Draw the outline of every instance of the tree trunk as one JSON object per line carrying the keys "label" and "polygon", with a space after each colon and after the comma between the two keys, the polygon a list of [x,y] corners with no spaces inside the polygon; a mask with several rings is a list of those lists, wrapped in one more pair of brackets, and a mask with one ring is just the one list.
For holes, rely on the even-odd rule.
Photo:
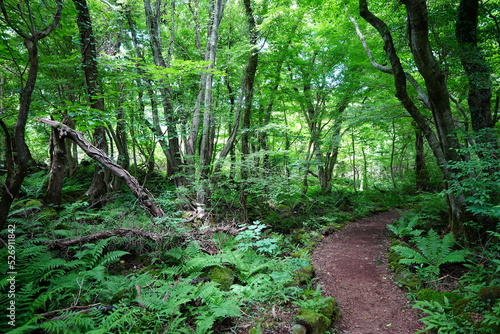
{"label": "tree trunk", "polygon": [[[448,161],[460,161],[461,158],[457,150],[460,146],[455,134],[455,127],[452,116],[445,76],[435,60],[429,43],[428,36],[427,8],[425,0],[403,1],[407,9],[410,45],[415,62],[426,83],[428,95],[428,104],[433,114],[438,136],[433,131],[431,125],[421,113],[408,94],[406,82],[408,77],[404,70],[397,54],[389,28],[382,20],[369,11],[367,0],[359,0],[360,15],[378,31],[384,42],[384,50],[391,64],[388,73],[393,74],[396,91],[396,96],[413,119],[417,127],[425,137],[446,179],[451,179],[455,176],[448,166]],[[449,218],[451,229],[456,236],[461,236],[465,234],[464,222],[469,219],[466,209],[463,195],[447,194],[449,213]]]}
{"label": "tree trunk", "polygon": [[69,138],[74,141],[88,156],[97,161],[104,167],[121,179],[122,179],[139,201],[142,208],[148,212],[153,217],[160,218],[166,216],[160,207],[156,205],[155,200],[148,190],[142,187],[140,184],[130,173],[108,157],[104,151],[93,145],[84,138],[82,133],[74,130],[59,122],[50,120],[37,118],[38,121],[47,124],[56,129],[56,134],[61,138]]}
{"label": "tree trunk", "polygon": [[[77,11],[77,24],[79,29],[80,37],[82,60],[82,67],[84,72],[87,92],[89,96],[90,107],[95,110],[104,111],[104,99],[100,96],[101,92],[99,82],[96,42],[93,32],[91,19],[89,9],[86,0],[73,0]],[[106,196],[110,182],[110,176],[108,172],[96,166],[94,170],[93,180],[89,188],[86,192],[86,196],[90,197],[92,201],[102,201]],[[106,153],[108,152],[108,145],[106,137],[106,131],[103,125],[99,125],[94,130],[94,145]]]}
{"label": "tree trunk", "polygon": [[[167,132],[166,136],[168,140],[163,142],[163,149],[167,156],[168,169],[167,172],[167,177],[172,178],[176,186],[181,186],[185,183],[183,178],[178,174],[181,170],[182,163],[179,140],[175,125],[178,121],[175,116],[172,101],[172,92],[166,82],[161,82],[160,92]],[[150,40],[150,44],[155,64],[157,66],[165,68],[169,66],[170,59],[165,60],[163,56],[162,49],[161,37],[159,29],[160,9],[160,0],[157,0],[155,4],[155,11],[153,11],[150,0],[144,0],[144,7]],[[164,136],[160,128],[159,121],[154,126],[158,136]]]}
{"label": "tree trunk", "polygon": [[259,55],[258,50],[256,45],[257,39],[256,23],[251,5],[250,0],[244,0],[244,2],[250,34],[250,44],[252,48],[244,70],[243,79],[241,87],[241,92],[238,99],[236,108],[234,125],[230,132],[230,135],[219,155],[219,162],[220,162],[216,168],[216,172],[220,167],[220,165],[234,147],[238,130],[240,126],[242,115],[251,112],[252,101],[253,101],[255,77],[257,71]]}
{"label": "tree trunk", "polygon": [[122,92],[120,96],[119,104],[117,112],[117,121],[115,133],[116,133],[116,138],[115,142],[118,150],[118,162],[123,168],[128,170],[130,163],[130,156],[128,148],[127,124],[126,119],[125,113],[125,109],[123,105],[125,101],[125,98],[123,90],[124,88],[122,84],[121,87]]}
{"label": "tree trunk", "polygon": [[415,158],[415,163],[416,185],[416,189],[419,191],[429,191],[430,189],[429,180],[429,176],[427,170],[425,161],[424,148],[424,138],[422,134],[417,127],[415,129],[415,149],[416,153]]}
{"label": "tree trunk", "polygon": [[491,73],[486,60],[478,44],[478,26],[479,0],[461,0],[458,13],[458,18],[456,24],[456,35],[460,50],[459,55],[464,69],[468,77],[469,83],[468,103],[472,126],[473,130],[477,133],[483,130],[493,128],[493,122],[491,114],[491,89],[492,85],[491,80]]}
{"label": "tree trunk", "polygon": [[[29,57],[29,67],[26,82],[20,93],[19,113],[15,124],[12,138],[9,139],[10,145],[7,151],[10,152],[10,157],[6,157],[11,161],[11,168],[8,168],[7,177],[1,191],[0,210],[0,231],[3,230],[6,222],[11,205],[18,193],[27,174],[29,165],[32,158],[25,139],[25,131],[31,103],[31,99],[36,83],[38,71],[38,41],[48,36],[60,22],[62,10],[62,2],[58,2],[56,12],[50,24],[42,30],[38,30],[32,26],[29,27],[30,33],[26,33],[20,30],[15,25],[11,24],[9,13],[8,13],[3,1],[0,1],[0,9],[7,25],[20,36],[24,38],[24,44],[27,49]],[[32,18],[23,18],[32,23]],[[8,135],[5,128],[2,130]]]}
{"label": "tree trunk", "polygon": [[57,206],[62,203],[62,191],[64,179],[64,175],[67,167],[67,154],[65,140],[59,136],[56,129],[52,128],[50,140],[50,165],[49,180],[47,190],[45,194],[44,201],[45,203],[49,203]]}
{"label": "tree trunk", "polygon": [[213,107],[213,75],[211,71],[215,68],[216,54],[217,49],[220,23],[221,22],[227,0],[213,0],[211,8],[211,23],[208,36],[204,60],[209,62],[207,69],[207,73],[203,74],[201,80],[200,92],[198,96],[197,107],[195,111],[189,140],[190,144],[190,148],[189,152],[195,152],[193,145],[196,141],[195,139],[198,135],[200,120],[200,111],[203,110],[201,139],[199,152],[200,178],[201,185],[197,194],[197,199],[198,203],[209,204],[210,192],[208,185],[209,180],[210,166],[213,157],[215,134]]}
{"label": "tree trunk", "polygon": [[[147,91],[149,97],[153,122],[152,124],[146,121],[148,127],[155,136],[157,141],[158,141],[163,152],[168,161],[172,160],[172,156],[167,139],[161,128],[158,110],[159,106],[153,88],[153,81],[145,75],[143,70],[140,65],[146,63],[143,50],[140,45],[135,27],[130,10],[126,10],[125,14],[129,27],[136,56],[140,60],[136,65],[137,72],[143,74],[142,78],[136,80],[137,84],[139,87],[139,102],[141,106],[140,110],[144,113],[145,107],[143,100],[143,90]],[[138,144],[139,151],[140,149],[148,163],[148,174],[150,174],[154,168],[155,159],[153,155],[145,154]],[[146,117],[142,117],[143,120],[146,120]],[[147,11],[149,14],[150,10]]]}

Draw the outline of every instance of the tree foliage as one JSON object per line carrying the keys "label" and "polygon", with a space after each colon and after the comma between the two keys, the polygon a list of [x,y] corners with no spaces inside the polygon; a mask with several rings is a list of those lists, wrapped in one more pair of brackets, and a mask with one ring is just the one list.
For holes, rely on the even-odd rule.
{"label": "tree foliage", "polygon": [[[171,241],[185,237],[187,223],[195,230],[243,225],[249,228],[238,240],[246,250],[273,256],[280,237],[258,238],[264,226],[286,233],[368,213],[376,207],[424,191],[439,192],[446,197],[446,209],[430,218],[441,221],[435,233],[451,232],[457,240],[486,241],[498,227],[500,190],[498,186],[499,164],[498,144],[500,47],[499,0],[412,1],[344,0],[271,1],[253,0],[73,0],[0,0],[0,232],[5,233],[8,219],[23,219],[23,207],[33,211],[38,222],[58,231],[86,228],[85,234],[100,233],[102,223],[110,230],[145,227],[179,233]],[[442,240],[433,239],[431,244],[419,244],[431,253],[404,254],[438,274],[441,265],[432,250]],[[427,238],[419,216],[405,225],[390,228],[399,237]],[[46,269],[47,279],[72,270],[70,256]],[[224,308],[223,295],[200,290],[195,293],[206,293],[205,308]],[[69,140],[71,134],[93,139],[92,146],[80,146]],[[225,315],[213,318],[198,318],[200,328],[207,329]],[[193,303],[195,288],[184,282],[182,295]],[[121,328],[131,325],[139,309],[134,307],[127,314]],[[238,288],[244,296],[257,286],[256,280]],[[177,326],[186,316],[169,314],[172,326]],[[85,316],[77,316],[75,326],[90,326]],[[128,203],[121,209],[106,210],[109,204]],[[113,316],[98,320],[109,325],[118,321]],[[137,204],[147,209],[153,219],[136,210]],[[271,285],[276,276],[260,277]],[[62,126],[50,128],[36,119]],[[249,224],[254,221],[262,222],[259,228]],[[126,221],[126,227],[111,224]]]}

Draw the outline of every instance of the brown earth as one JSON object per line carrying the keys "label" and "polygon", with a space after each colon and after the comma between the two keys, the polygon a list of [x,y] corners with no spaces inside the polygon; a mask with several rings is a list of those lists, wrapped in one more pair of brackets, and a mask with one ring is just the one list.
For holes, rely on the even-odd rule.
{"label": "brown earth", "polygon": [[412,334],[424,327],[419,320],[418,310],[412,309],[405,294],[392,279],[392,272],[388,269],[386,256],[389,243],[389,237],[386,225],[399,218],[399,213],[395,210],[374,215],[354,222],[347,225],[338,232],[326,237],[316,249],[312,258],[318,280],[327,295],[334,297],[337,301],[341,310],[342,319],[334,324],[337,333],[362,334],[388,333],[393,334]]}

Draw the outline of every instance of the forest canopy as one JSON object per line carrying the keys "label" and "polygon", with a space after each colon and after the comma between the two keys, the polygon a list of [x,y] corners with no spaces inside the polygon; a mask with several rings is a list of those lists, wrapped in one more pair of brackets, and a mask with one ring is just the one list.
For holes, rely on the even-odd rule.
{"label": "forest canopy", "polygon": [[[500,194],[499,114],[500,96],[500,0],[323,0],[0,0],[0,229],[5,255],[16,247],[20,282],[26,283],[20,295],[18,318],[26,330],[36,328],[54,332],[72,314],[65,327],[115,329],[115,314],[123,313],[119,328],[167,330],[165,326],[187,333],[210,333],[226,319],[241,317],[240,307],[252,307],[256,302],[317,306],[323,302],[320,289],[312,290],[310,281],[293,276],[309,271],[308,253],[320,236],[354,219],[394,207],[420,210],[388,228],[402,243],[392,247],[400,264],[410,265],[411,275],[435,283],[446,265],[465,262],[476,273],[464,275],[466,290],[479,298],[482,281],[500,285],[498,261],[499,248]],[[484,305],[484,326],[499,325],[500,305]],[[420,302],[420,309],[452,312],[446,296],[447,305]],[[480,243],[476,262],[465,258],[474,252],[455,249],[459,239],[465,248]],[[231,268],[230,282],[215,281]],[[8,289],[10,283],[2,278],[0,289]],[[10,302],[5,296],[0,298],[2,308]],[[144,310],[143,322],[134,323]],[[450,256],[441,258],[436,249]]]}
{"label": "forest canopy", "polygon": [[24,178],[42,168],[49,171],[44,193],[44,204],[58,206],[65,202],[64,179],[90,163],[95,169],[84,195],[92,204],[104,203],[125,184],[121,177],[91,160],[63,131],[40,124],[43,119],[59,122],[82,134],[101,154],[117,164],[133,178],[165,177],[167,189],[155,189],[156,194],[171,190],[186,205],[211,206],[236,201],[243,219],[247,220],[248,201],[264,201],[272,205],[292,205],[289,198],[317,190],[322,193],[408,187],[417,190],[446,190],[450,227],[456,236],[468,233],[464,223],[472,219],[489,227],[498,216],[497,125],[499,98],[499,30],[497,1],[395,1],[388,4],[375,1],[235,1],[231,0],[191,1],[1,1],[1,132],[2,194],[0,220],[4,226],[12,202],[20,195]]}

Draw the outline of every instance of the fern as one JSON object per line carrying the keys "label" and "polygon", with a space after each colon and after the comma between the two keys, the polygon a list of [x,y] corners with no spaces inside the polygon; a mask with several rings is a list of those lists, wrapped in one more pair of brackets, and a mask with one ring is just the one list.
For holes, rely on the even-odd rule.
{"label": "fern", "polygon": [[419,219],[420,219],[419,215],[415,215],[408,219],[402,218],[397,221],[393,224],[386,225],[387,227],[397,238],[404,239],[408,237],[415,237],[420,236],[424,231],[416,228],[419,223]]}
{"label": "fern", "polygon": [[81,259],[85,261],[88,267],[92,268],[97,265],[103,253],[105,248],[109,242],[113,237],[109,238],[100,240],[97,244],[87,244],[83,245],[84,249],[76,252],[75,257]]}
{"label": "fern", "polygon": [[464,262],[468,251],[466,250],[453,250],[455,243],[452,233],[446,235],[441,239],[436,231],[431,229],[426,237],[419,236],[414,238],[413,240],[417,249],[413,249],[409,247],[398,245],[390,248],[399,255],[403,257],[399,262],[408,265],[418,265],[422,267],[426,266],[426,270],[435,275],[439,275],[441,266],[449,263]]}

